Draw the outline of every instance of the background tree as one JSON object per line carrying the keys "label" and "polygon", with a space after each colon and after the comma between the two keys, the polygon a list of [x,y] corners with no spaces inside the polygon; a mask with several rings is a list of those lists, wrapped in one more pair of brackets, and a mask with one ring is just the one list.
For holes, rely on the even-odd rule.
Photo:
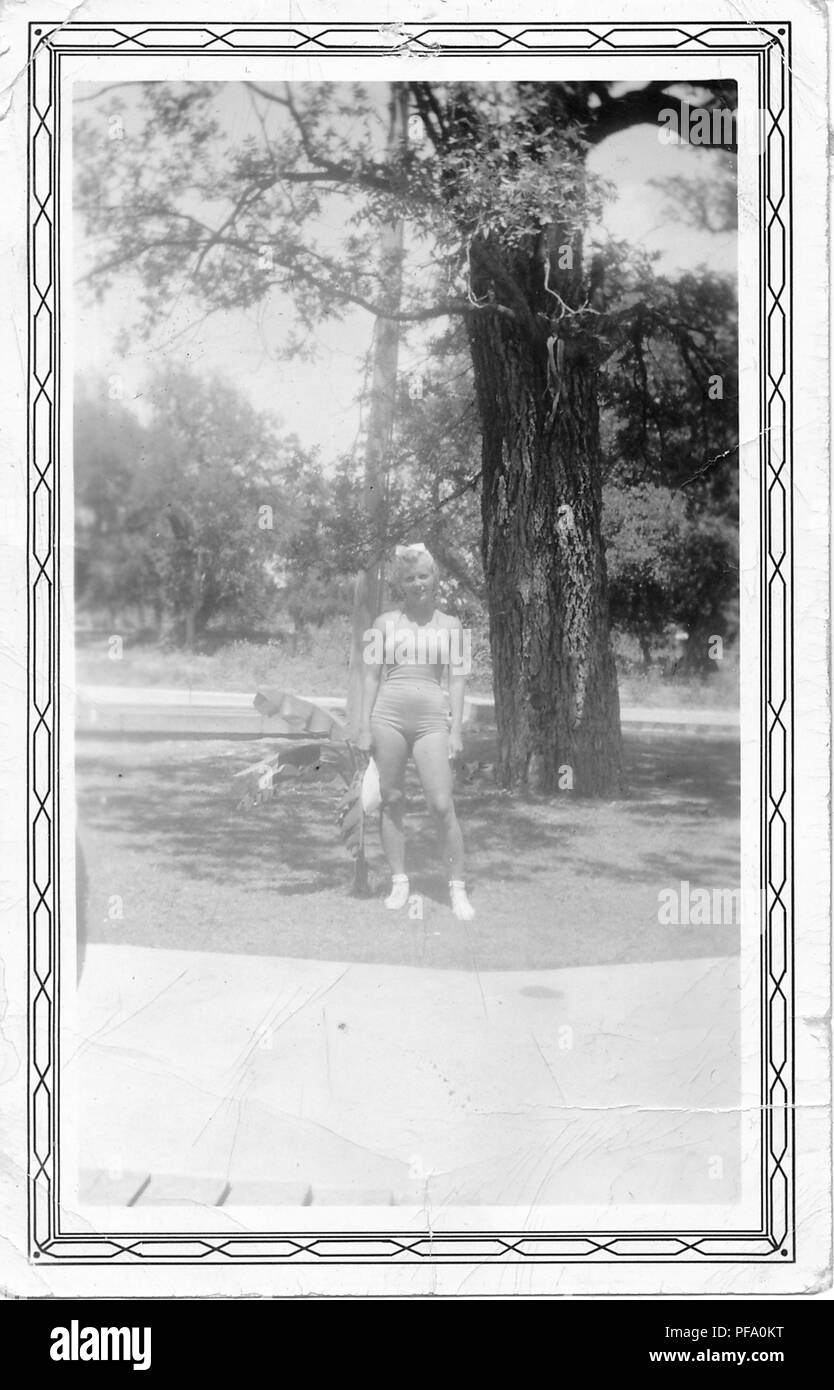
{"label": "background tree", "polygon": [[87,383],[78,378],[75,385],[73,427],[76,512],[75,559],[76,600],[83,609],[105,611],[114,627],[117,614],[130,610],[141,615],[145,607],[153,613],[158,628],[161,620],[161,594],[151,550],[151,537],[137,521],[133,490],[148,464],[146,432],[128,404],[110,397],[110,386],[102,379]]}
{"label": "background tree", "polygon": [[[383,608],[385,581],[384,546],[380,543],[386,532],[388,484],[395,417],[400,328],[396,317],[401,307],[404,237],[404,222],[401,213],[383,221],[380,235],[379,268],[385,283],[380,313],[374,326],[372,350],[372,372],[364,454],[363,500],[371,534],[375,539],[356,581],[353,607],[346,711],[348,729],[353,740],[360,735],[366,652],[365,634]],[[405,84],[391,83],[385,156],[391,160],[407,148],[408,94]]]}
{"label": "background tree", "polygon": [[[612,619],[639,642],[647,665],[654,645],[671,623],[689,633],[677,674],[704,673],[716,669],[710,655],[714,635],[732,642],[736,632],[738,584],[738,437],[737,310],[735,282],[705,266],[674,279],[659,275],[651,262],[622,248],[611,259],[606,278],[621,300],[632,298],[642,307],[635,329],[609,361],[600,382],[602,456],[604,475],[604,530],[610,561]],[[676,217],[720,231],[732,224],[732,218],[719,224],[715,210],[728,204],[720,179],[708,187],[692,182],[675,206]]]}
{"label": "background tree", "polygon": [[188,369],[163,369],[152,376],[144,396],[149,418],[143,427],[126,406],[111,403],[101,391],[78,402],[74,448],[79,485],[79,551],[87,557],[79,588],[80,602],[116,608],[147,603],[170,628],[172,637],[190,646],[204,638],[210,624],[226,618],[254,626],[273,614],[287,558],[298,533],[307,523],[305,484],[316,473],[295,439],[280,433],[276,420],[254,409],[246,396],[218,376],[205,376]]}
{"label": "background tree", "polygon": [[[115,162],[93,131],[80,130],[78,203],[110,249],[87,275],[99,295],[125,265],[139,271],[146,328],[174,288],[189,287],[205,312],[255,303],[277,285],[293,293],[302,330],[357,303],[378,316],[391,316],[373,247],[380,224],[400,216],[435,249],[439,283],[431,297],[411,286],[396,317],[403,322],[458,315],[466,326],[481,424],[481,546],[489,611],[501,782],[551,791],[567,762],[582,792],[613,792],[622,780],[617,690],[611,643],[602,522],[602,477],[598,403],[600,368],[611,352],[652,323],[640,302],[613,308],[585,253],[586,228],[598,209],[602,190],[588,172],[587,155],[593,144],[677,105],[677,93],[657,81],[632,90],[615,83],[587,83],[407,84],[424,140],[385,150],[378,95],[334,85],[298,88],[248,85],[264,107],[279,107],[285,120],[277,133],[230,143],[212,113],[213,84],[148,84],[144,89],[145,124]],[[322,236],[322,209],[340,197],[348,199],[338,246]],[[707,105],[732,103],[733,88],[718,84],[694,96]]]}

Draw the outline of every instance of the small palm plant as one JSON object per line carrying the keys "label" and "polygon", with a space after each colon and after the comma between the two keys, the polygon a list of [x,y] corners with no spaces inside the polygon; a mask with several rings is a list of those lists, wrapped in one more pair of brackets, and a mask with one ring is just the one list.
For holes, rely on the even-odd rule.
{"label": "small palm plant", "polygon": [[271,687],[258,690],[254,700],[255,707],[270,723],[270,732],[276,734],[276,746],[268,755],[235,774],[233,786],[238,809],[245,810],[279,797],[286,786],[327,782],[339,784],[343,788],[337,819],[342,842],[354,861],[352,892],[358,896],[368,896],[369,888],[365,841],[366,818],[362,803],[362,782],[368,759],[348,738],[344,719],[332,710],[283,690]]}

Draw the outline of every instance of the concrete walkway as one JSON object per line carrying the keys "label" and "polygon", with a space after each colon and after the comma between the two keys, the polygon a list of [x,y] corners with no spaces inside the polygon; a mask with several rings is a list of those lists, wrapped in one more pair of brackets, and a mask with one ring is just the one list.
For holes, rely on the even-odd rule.
{"label": "concrete walkway", "polygon": [[[77,701],[77,727],[80,733],[116,733],[163,736],[274,736],[286,731],[282,721],[257,711],[252,693],[238,692],[120,686],[80,686]],[[694,733],[704,736],[736,739],[739,731],[739,715],[737,710],[658,707],[622,706],[621,721],[628,731],[677,734]],[[494,727],[492,697],[466,696],[464,712],[464,728],[471,730]],[[345,702],[342,697],[300,696],[336,713],[343,711]]]}
{"label": "concrete walkway", "polygon": [[545,1206],[556,1203],[721,1203],[737,1201],[739,1177],[738,960],[723,958],[553,970],[482,973],[193,952],[91,944],[79,991],[78,1034],[63,1041],[64,1082],[80,1096],[79,1145],[81,1206],[200,1203],[216,1208],[352,1204],[418,1206],[425,1212],[453,1205]]}

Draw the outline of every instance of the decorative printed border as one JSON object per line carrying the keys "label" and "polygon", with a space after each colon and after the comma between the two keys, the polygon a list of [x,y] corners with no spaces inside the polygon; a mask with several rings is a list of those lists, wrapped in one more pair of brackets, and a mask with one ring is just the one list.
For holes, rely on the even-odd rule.
{"label": "decorative printed border", "polygon": [[[29,24],[28,236],[29,698],[27,753],[30,781],[28,997],[30,1255],[49,1264],[271,1264],[327,1262],[441,1262],[676,1263],[789,1261],[794,1259],[792,764],[791,249],[790,24],[769,23],[421,25],[417,24],[109,24],[75,22],[64,25]],[[60,955],[58,746],[60,447],[59,119],[61,107],[61,62],[63,54],[227,54],[390,57],[403,52],[453,59],[465,55],[560,57],[571,55],[753,55],[757,58],[762,149],[759,164],[760,288],[760,397],[759,401],[761,581],[761,859],[762,879],[761,1018],[761,1225],[758,1231],[657,1232],[414,1234],[61,1234],[59,1200]]]}

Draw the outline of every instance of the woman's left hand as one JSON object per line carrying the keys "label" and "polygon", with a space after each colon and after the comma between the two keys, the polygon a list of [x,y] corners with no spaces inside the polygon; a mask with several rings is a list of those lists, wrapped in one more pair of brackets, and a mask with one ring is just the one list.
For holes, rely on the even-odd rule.
{"label": "woman's left hand", "polygon": [[450,731],[448,744],[449,758],[454,759],[460,757],[463,751],[463,743],[461,734],[453,730]]}

